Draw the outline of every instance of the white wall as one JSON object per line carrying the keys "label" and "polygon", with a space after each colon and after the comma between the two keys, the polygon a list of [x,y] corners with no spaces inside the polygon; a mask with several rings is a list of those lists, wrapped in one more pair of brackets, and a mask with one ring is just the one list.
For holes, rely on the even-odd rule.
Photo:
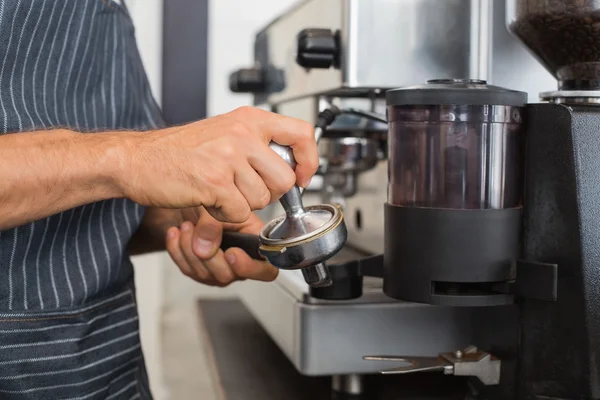
{"label": "white wall", "polygon": [[161,100],[162,48],[162,29],[163,7],[163,0],[125,0],[130,12],[135,25],[137,42],[150,84],[153,94],[160,105]]}

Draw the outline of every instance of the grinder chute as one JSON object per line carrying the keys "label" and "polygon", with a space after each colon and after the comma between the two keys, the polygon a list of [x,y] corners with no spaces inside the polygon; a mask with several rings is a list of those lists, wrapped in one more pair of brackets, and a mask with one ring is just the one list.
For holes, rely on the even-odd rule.
{"label": "grinder chute", "polygon": [[488,85],[484,81],[464,80],[433,80],[424,85],[395,89],[387,92],[389,181],[388,196],[385,212],[384,289],[388,296],[409,301],[452,306],[474,306],[506,304],[512,301],[510,296],[495,290],[498,285],[515,278],[515,263],[519,255],[522,183],[522,162],[524,146],[522,115],[527,98],[525,93]]}

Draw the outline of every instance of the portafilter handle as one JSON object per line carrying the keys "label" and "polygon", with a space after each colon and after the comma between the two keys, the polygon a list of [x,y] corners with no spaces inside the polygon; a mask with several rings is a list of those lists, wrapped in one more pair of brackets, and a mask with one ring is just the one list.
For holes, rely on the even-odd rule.
{"label": "portafilter handle", "polygon": [[[279,201],[286,213],[288,218],[297,218],[306,212],[304,208],[301,195],[302,195],[301,189],[297,184],[292,189],[281,197]],[[312,287],[324,287],[332,285],[332,279],[326,266],[322,263],[301,270],[307,284]],[[297,164],[293,154],[293,150],[289,147],[272,142],[268,146],[275,151],[294,171]]]}

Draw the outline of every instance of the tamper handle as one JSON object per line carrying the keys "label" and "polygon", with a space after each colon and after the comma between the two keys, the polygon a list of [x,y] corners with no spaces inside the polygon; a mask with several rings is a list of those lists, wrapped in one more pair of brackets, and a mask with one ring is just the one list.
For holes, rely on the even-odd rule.
{"label": "tamper handle", "polygon": [[297,163],[293,154],[293,150],[288,146],[284,146],[279,144],[275,142],[270,142],[269,147],[277,153],[294,171],[296,169]]}
{"label": "tamper handle", "polygon": [[[280,202],[285,211],[289,215],[295,215],[305,212],[302,201],[300,188],[295,184],[294,187],[280,198]],[[293,150],[289,146],[285,146],[272,142],[268,146],[275,151],[294,171],[297,165],[297,164],[293,154]]]}
{"label": "tamper handle", "polygon": [[[300,217],[306,212],[303,206],[301,194],[301,190],[296,184],[294,187],[280,198],[280,202],[286,213],[289,218]],[[324,287],[332,285],[332,280],[327,267],[323,264],[316,265],[301,269],[306,283],[313,287]],[[294,171],[297,164],[292,150],[289,146],[285,146],[272,142],[268,146],[275,151]]]}

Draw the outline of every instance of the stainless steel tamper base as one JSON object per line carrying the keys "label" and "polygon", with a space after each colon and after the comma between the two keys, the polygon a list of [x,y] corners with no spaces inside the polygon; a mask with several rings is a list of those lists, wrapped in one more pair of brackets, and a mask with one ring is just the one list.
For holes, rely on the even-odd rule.
{"label": "stainless steel tamper base", "polygon": [[281,269],[301,269],[306,282],[313,287],[319,287],[328,286],[332,284],[327,268],[323,263],[339,252],[343,247],[347,238],[347,231],[341,209],[337,206],[329,205],[317,205],[303,208],[299,211],[280,216],[265,225],[259,236],[261,245],[259,251],[271,264]]}

